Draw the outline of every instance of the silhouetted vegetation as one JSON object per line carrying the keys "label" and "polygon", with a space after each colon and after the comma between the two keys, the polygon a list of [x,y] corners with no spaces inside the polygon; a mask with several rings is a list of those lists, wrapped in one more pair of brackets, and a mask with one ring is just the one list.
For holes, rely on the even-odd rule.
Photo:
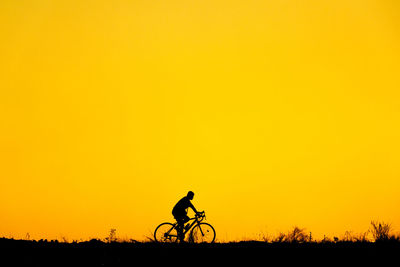
{"label": "silhouetted vegetation", "polygon": [[176,243],[162,244],[149,240],[141,242],[127,238],[122,239],[117,237],[115,229],[111,229],[107,237],[100,239],[91,239],[87,241],[76,241],[69,242],[64,238],[60,240],[48,240],[44,239],[38,240],[18,240],[10,238],[0,238],[0,251],[15,262],[15,265],[40,265],[97,266],[132,265],[144,260],[148,263],[165,263],[170,260],[179,258],[187,261],[191,261],[200,257],[206,261],[205,256],[210,261],[222,264],[231,263],[257,263],[268,258],[268,262],[288,262],[292,261],[297,264],[303,259],[307,264],[312,259],[335,261],[339,264],[345,260],[352,259],[358,264],[364,260],[368,263],[375,258],[381,265],[390,261],[391,257],[396,258],[400,249],[400,235],[394,234],[391,225],[383,222],[371,222],[371,227],[367,232],[359,233],[346,232],[340,237],[325,237],[320,240],[315,240],[311,233],[302,228],[296,226],[286,233],[279,233],[275,236],[267,235],[260,235],[258,240],[253,240],[207,244]]}
{"label": "silhouetted vegetation", "polygon": [[104,239],[109,243],[118,241],[117,240],[116,233],[116,229],[112,229],[114,228],[110,229],[109,236]]}
{"label": "silhouetted vegetation", "polygon": [[[309,241],[310,241],[310,237],[306,234],[304,227],[303,229],[296,226],[294,228],[286,234],[282,233],[280,233],[274,238],[272,238],[272,242],[275,243],[280,243],[284,242],[293,243],[303,243]],[[264,239],[264,241],[268,242],[269,241]]]}
{"label": "silhouetted vegetation", "polygon": [[372,221],[371,224],[371,230],[370,230],[373,236],[375,242],[380,242],[395,241],[399,241],[400,237],[399,235],[395,236],[397,235],[392,234],[392,229],[391,224],[390,224],[383,222],[378,222]]}

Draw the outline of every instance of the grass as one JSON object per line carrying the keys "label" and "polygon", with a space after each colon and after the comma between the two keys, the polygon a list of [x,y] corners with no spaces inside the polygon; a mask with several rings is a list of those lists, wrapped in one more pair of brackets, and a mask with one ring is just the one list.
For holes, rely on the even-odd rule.
{"label": "grass", "polygon": [[[400,242],[400,233],[394,234],[391,224],[377,221],[371,221],[371,226],[367,231],[359,233],[355,233],[351,231],[347,231],[340,237],[335,236],[331,238],[326,236],[320,240],[313,239],[312,232],[307,232],[306,228],[301,228],[297,226],[292,227],[292,229],[286,232],[280,232],[275,236],[264,233],[260,233],[257,238],[245,238],[241,240],[226,242],[218,242],[218,235],[215,243],[227,244],[248,242],[253,243],[268,243],[273,244],[288,243],[293,244],[318,243],[358,243],[362,242],[365,243]],[[88,243],[92,242],[103,243],[121,243],[125,244],[132,243],[155,243],[152,233],[147,234],[142,242],[125,236],[122,238],[117,236],[117,230],[113,228],[109,230],[109,235],[103,239],[93,238],[85,241],[81,240],[75,240],[69,241],[67,238],[63,237],[59,240],[49,240],[45,239],[37,240],[31,240],[28,238],[20,241],[29,241],[41,243],[50,243],[54,244],[61,243]],[[16,240],[12,237],[6,238],[2,237],[0,240]],[[26,237],[30,236],[28,232]]]}
{"label": "grass", "polygon": [[133,266],[145,261],[149,266],[174,262],[174,265],[186,262],[186,263],[198,261],[206,265],[210,263],[226,266],[233,264],[253,265],[262,263],[275,264],[295,263],[299,266],[303,264],[309,265],[313,262],[335,262],[342,265],[343,262],[359,265],[373,261],[378,261],[380,266],[384,266],[393,259],[397,259],[400,249],[400,239],[389,239],[384,242],[335,240],[315,241],[303,241],[302,235],[297,231],[290,231],[290,235],[279,241],[244,241],[208,244],[196,244],[184,243],[162,244],[154,242],[140,242],[133,240],[105,242],[104,240],[93,239],[88,241],[66,243],[55,240],[20,240],[0,238],[0,250],[3,262],[13,262],[12,266]]}
{"label": "grass", "polygon": [[357,234],[348,231],[341,237],[325,238],[321,240],[314,240],[311,234],[303,228],[295,227],[285,233],[279,233],[275,236],[261,234],[258,240],[252,240],[207,244],[160,244],[149,239],[141,242],[126,237],[122,239],[117,237],[115,228],[111,230],[108,237],[103,239],[92,239],[87,241],[47,240],[18,240],[11,238],[0,238],[0,251],[3,255],[3,261],[7,257],[14,261],[14,265],[33,266],[119,266],[134,265],[144,261],[148,264],[164,264],[168,262],[192,262],[200,259],[204,266],[208,262],[224,265],[242,263],[242,264],[277,263],[281,264],[289,262],[299,264],[316,262],[336,261],[338,265],[352,260],[354,264],[369,263],[375,259],[380,266],[393,258],[397,258],[400,251],[400,236],[394,234],[391,225],[383,222],[371,222],[371,227],[366,232]]}

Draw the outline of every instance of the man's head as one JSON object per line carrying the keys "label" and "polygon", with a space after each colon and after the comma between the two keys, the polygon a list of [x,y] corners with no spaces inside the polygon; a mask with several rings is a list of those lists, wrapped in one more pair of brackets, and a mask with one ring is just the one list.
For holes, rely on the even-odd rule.
{"label": "man's head", "polygon": [[191,191],[190,190],[187,194],[187,196],[191,201],[193,199],[194,195],[195,194]]}

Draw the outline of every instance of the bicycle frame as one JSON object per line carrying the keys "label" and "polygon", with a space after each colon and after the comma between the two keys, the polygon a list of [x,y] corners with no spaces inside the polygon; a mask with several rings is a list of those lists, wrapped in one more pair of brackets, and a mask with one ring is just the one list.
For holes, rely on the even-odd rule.
{"label": "bicycle frame", "polygon": [[[192,219],[193,221],[187,229],[186,228],[185,226],[184,228],[183,235],[184,233],[184,235],[192,229],[195,224],[198,224],[202,221],[197,218],[199,217],[193,217],[195,218],[190,218],[189,221],[189,223]],[[176,225],[178,224],[177,222]]]}
{"label": "bicycle frame", "polygon": [[[204,217],[200,217],[194,216],[196,217],[191,218],[190,217],[188,222],[193,221],[188,228],[186,227],[184,227],[183,235],[187,235],[185,234],[190,231],[193,227],[193,226],[198,224],[202,221]],[[165,234],[169,234],[173,229],[177,229],[178,225],[177,221],[176,223],[174,223],[172,228]],[[175,237],[175,235],[170,235],[173,236]],[[200,220],[198,219],[201,218]],[[201,228],[200,229],[201,231]]]}
{"label": "bicycle frame", "polygon": [[187,241],[193,243],[210,243],[214,242],[216,234],[215,235],[215,230],[211,224],[202,221],[207,219],[204,211],[201,212],[197,212],[194,218],[187,218],[186,227],[180,228],[177,220],[175,223],[166,222],[162,223],[155,229],[154,234],[154,240],[161,243],[184,242],[186,234],[188,234]]}

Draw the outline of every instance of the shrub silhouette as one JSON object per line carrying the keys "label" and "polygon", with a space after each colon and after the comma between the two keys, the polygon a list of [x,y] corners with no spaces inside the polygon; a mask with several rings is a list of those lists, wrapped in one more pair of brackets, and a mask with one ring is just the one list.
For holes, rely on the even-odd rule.
{"label": "shrub silhouette", "polygon": [[376,242],[380,242],[389,240],[391,238],[390,233],[392,229],[390,224],[383,222],[379,222],[371,221],[371,232],[375,241]]}
{"label": "shrub silhouette", "polygon": [[344,235],[340,241],[338,238],[338,241],[347,242],[370,242],[370,240],[368,237],[370,231],[368,230],[369,231],[358,233],[354,233],[351,231],[346,231]]}
{"label": "shrub silhouette", "polygon": [[292,243],[302,243],[307,242],[309,238],[308,237],[307,233],[306,233],[304,228],[300,228],[296,226],[291,230],[293,231],[288,232],[287,236],[286,237],[286,241]]}
{"label": "shrub silhouette", "polygon": [[273,238],[272,242],[273,241],[275,243],[280,243],[285,241],[286,237],[286,235],[284,233],[280,232],[277,237]]}
{"label": "shrub silhouette", "polygon": [[300,228],[296,226],[294,226],[293,229],[286,234],[285,234],[281,232],[276,237],[272,239],[272,242],[277,243],[281,243],[285,242],[290,243],[302,243],[306,242],[310,240],[310,238],[306,232],[305,233],[305,228]]}
{"label": "shrub silhouette", "polygon": [[112,229],[114,228],[110,229],[109,236],[104,239],[109,243],[118,241],[117,240],[116,233],[116,229]]}

